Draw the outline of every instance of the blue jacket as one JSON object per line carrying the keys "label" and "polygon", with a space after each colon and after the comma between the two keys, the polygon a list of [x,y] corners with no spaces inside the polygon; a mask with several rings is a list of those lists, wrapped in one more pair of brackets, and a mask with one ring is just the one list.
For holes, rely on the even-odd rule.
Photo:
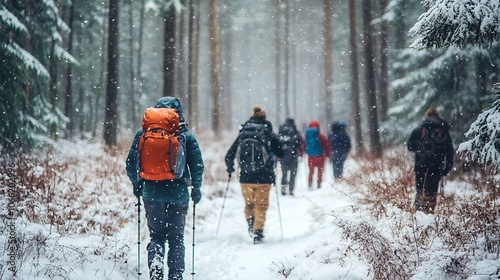
{"label": "blue jacket", "polygon": [[158,100],[155,108],[173,108],[179,113],[180,119],[180,127],[181,133],[185,135],[186,139],[186,156],[187,172],[184,172],[183,178],[174,180],[154,181],[144,180],[141,182],[138,181],[136,166],[137,156],[137,146],[142,132],[142,128],[138,130],[135,136],[126,160],[126,168],[127,174],[133,186],[143,183],[143,190],[142,195],[144,200],[149,201],[172,203],[189,203],[189,195],[188,186],[191,185],[196,189],[200,189],[202,185],[202,179],[204,170],[204,166],[201,151],[195,136],[187,129],[182,113],[181,105],[178,99],[174,97],[163,97]]}

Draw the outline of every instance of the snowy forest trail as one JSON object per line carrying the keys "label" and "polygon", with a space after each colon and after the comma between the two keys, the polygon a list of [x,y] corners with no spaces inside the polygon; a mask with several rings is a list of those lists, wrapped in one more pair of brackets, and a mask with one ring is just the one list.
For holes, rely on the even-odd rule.
{"label": "snowy forest trail", "polygon": [[[345,198],[337,199],[342,195],[334,186],[331,168],[327,162],[322,188],[309,190],[307,186],[307,165],[306,160],[302,160],[298,172],[295,196],[281,195],[280,183],[271,189],[269,204],[265,226],[265,243],[254,246],[252,239],[248,236],[246,223],[244,215],[244,202],[239,183],[234,177],[229,184],[227,198],[224,204],[223,197],[217,197],[211,204],[206,200],[198,205],[196,211],[198,220],[196,224],[195,271],[197,279],[272,279],[279,278],[280,271],[286,273],[285,263],[291,260],[298,254],[306,253],[308,247],[327,238],[334,231],[328,220],[332,218],[331,211],[340,212],[349,204]],[[186,247],[186,267],[185,278],[190,280],[192,269],[192,222],[188,217],[188,222],[185,241]],[[219,231],[216,237],[217,229],[223,203],[224,207]],[[280,169],[277,167],[277,183],[281,178]],[[219,182],[224,189],[228,183]],[[342,184],[335,184],[342,189]],[[278,205],[277,195],[279,199],[279,210]],[[188,215],[192,215],[191,209]],[[283,229],[283,236],[281,230],[281,225]],[[340,272],[345,275],[344,271]]]}
{"label": "snowy forest trail", "polygon": [[[279,165],[275,169],[277,186],[271,189],[263,244],[255,245],[248,235],[244,212],[244,202],[236,172],[228,183],[223,154],[228,146],[215,141],[206,141],[204,152],[205,171],[201,202],[196,205],[196,216],[191,202],[186,219],[185,236],[185,280],[192,279],[193,265],[196,280],[253,279],[271,280],[280,279],[294,280],[369,279],[453,279],[454,272],[448,272],[448,266],[459,258],[470,280],[483,279],[498,279],[499,263],[496,248],[488,252],[487,241],[497,242],[497,227],[483,227],[489,239],[480,236],[467,239],[469,221],[488,222],[499,217],[481,202],[488,199],[469,183],[450,179],[445,180],[445,199],[455,198],[454,204],[444,204],[451,213],[441,211],[436,215],[427,215],[421,212],[411,213],[406,207],[414,196],[413,179],[401,175],[411,169],[411,159],[397,151],[382,160],[350,156],[346,162],[344,180],[333,180],[331,163],[326,163],[322,188],[307,189],[307,158],[301,158],[294,197],[280,194],[281,171]],[[8,278],[9,271],[0,268],[0,279],[89,279],[137,279],[137,267],[140,259],[141,280],[149,278],[146,249],[149,239],[144,210],[139,213],[130,183],[125,173],[125,152],[114,155],[106,154],[100,144],[77,144],[62,141],[46,161],[18,162],[21,168],[15,170],[13,178],[30,193],[21,192],[26,198],[14,206],[27,211],[12,224],[20,241],[17,251],[19,256],[18,277]],[[462,239],[450,249],[462,250],[466,245],[475,248],[467,258],[462,258],[463,251],[452,252],[440,237],[459,233]],[[441,231],[430,235],[429,230],[444,222],[456,225],[451,227],[440,227]],[[50,192],[42,192],[37,189],[40,178],[51,187]],[[196,219],[194,255],[193,250],[193,215]],[[0,243],[5,249],[8,240],[0,237]],[[224,208],[218,234],[216,235],[223,204]],[[411,238],[429,236],[421,241]],[[224,193],[227,186],[228,193],[224,204]],[[391,196],[396,189],[401,191],[397,195]],[[400,260],[387,262],[395,257]],[[463,208],[472,204],[474,208]],[[474,215],[474,209],[481,211]]]}

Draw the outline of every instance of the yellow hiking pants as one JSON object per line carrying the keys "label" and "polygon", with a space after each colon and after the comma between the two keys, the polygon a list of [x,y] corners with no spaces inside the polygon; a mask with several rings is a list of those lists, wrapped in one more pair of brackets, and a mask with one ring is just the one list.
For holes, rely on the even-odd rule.
{"label": "yellow hiking pants", "polygon": [[266,218],[266,214],[269,204],[269,195],[271,184],[255,184],[241,183],[242,192],[245,200],[245,215],[247,220],[253,217],[254,219],[253,230],[255,231],[259,229],[263,230]]}

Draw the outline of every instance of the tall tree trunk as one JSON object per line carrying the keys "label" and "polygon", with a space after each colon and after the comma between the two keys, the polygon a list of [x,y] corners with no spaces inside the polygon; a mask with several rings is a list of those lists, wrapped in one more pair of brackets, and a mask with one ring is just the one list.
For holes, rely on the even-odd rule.
{"label": "tall tree trunk", "polygon": [[143,91],[143,86],[144,80],[142,71],[143,55],[144,37],[144,33],[145,11],[145,0],[141,0],[140,3],[140,7],[139,26],[138,45],[137,64],[137,68],[136,77],[138,77],[139,83],[138,91],[139,97],[142,97]]}
{"label": "tall tree trunk", "polygon": [[180,99],[181,103],[183,104],[187,103],[187,93],[186,88],[187,78],[186,80],[188,70],[186,66],[186,28],[186,24],[185,20],[188,16],[186,9],[181,9],[177,17],[177,26],[178,24],[176,39],[177,37],[176,52],[176,61],[175,59],[176,67],[174,73],[175,88],[177,95]]}
{"label": "tall tree trunk", "polygon": [[[381,23],[380,38],[380,80],[379,84],[380,88],[380,115],[381,121],[386,121],[388,112],[388,97],[389,93],[388,84],[388,24],[386,19],[382,19]],[[380,8],[382,16],[386,13],[387,4],[387,0],[380,0]]]}
{"label": "tall tree trunk", "polygon": [[216,133],[220,131],[220,106],[221,108],[220,99],[220,80],[219,73],[220,75],[219,56],[219,39],[218,30],[217,7],[217,0],[210,0],[210,12],[209,16],[210,28],[210,73],[212,102],[212,128]]}
{"label": "tall tree trunk", "polygon": [[[50,63],[50,69],[49,67],[50,75],[50,95],[51,111],[54,117],[56,116],[57,102],[58,95],[57,90],[57,84],[58,82],[57,77],[58,73],[57,66],[57,59],[55,53],[56,44],[56,40],[53,38],[51,46]],[[52,119],[49,125],[49,134],[54,140],[58,140],[58,133],[57,120]]]}
{"label": "tall tree trunk", "polygon": [[[26,105],[28,109],[30,106],[31,101],[32,97],[30,93],[31,93],[31,89],[30,84],[28,81],[27,83],[23,85],[23,90],[24,90],[27,102],[28,103]],[[32,53],[31,41],[31,37],[29,34],[25,34],[24,37],[23,47],[28,53]],[[27,15],[31,13],[30,4],[26,2],[25,8],[25,12]],[[30,72],[29,68],[26,67],[25,72],[27,77],[31,76],[30,75]],[[9,38],[12,39],[12,37],[13,33],[9,31]],[[13,5],[12,4],[11,1],[8,2],[9,6]]]}
{"label": "tall tree trunk", "polygon": [[[395,28],[395,33],[394,37],[395,39],[395,43],[394,47],[397,53],[401,53],[402,50],[406,48],[406,43],[407,33],[405,11],[406,13],[405,0],[398,0],[396,4],[394,24]],[[399,66],[400,67],[393,67],[393,73],[394,79],[399,79],[404,78],[405,72],[403,67]],[[402,98],[405,93],[400,89],[396,89],[394,93],[394,97],[396,100]]]}
{"label": "tall tree trunk", "polygon": [[372,43],[373,30],[371,25],[372,17],[372,9],[371,0],[363,0],[363,26],[364,48],[365,79],[365,86],[368,115],[368,126],[372,153],[376,156],[381,156],[382,151],[381,148],[379,130],[378,117],[376,99],[376,84],[375,80],[376,78],[374,64],[374,55]]}
{"label": "tall tree trunk", "polygon": [[173,4],[171,4],[164,13],[164,23],[165,21],[164,30],[163,69],[163,96],[177,96],[175,89],[175,77],[174,73],[175,69],[176,52],[175,48],[176,44],[175,36],[176,34],[176,13],[175,8]]}
{"label": "tall tree trunk", "polygon": [[[99,108],[98,110],[97,104],[101,104],[99,103],[91,104],[94,99],[102,94],[104,71],[104,60],[105,54],[101,55],[100,80],[102,79],[102,81],[96,88],[96,95],[93,100],[91,95],[88,97],[89,103],[89,114],[92,121],[85,122],[84,115],[84,87],[86,83],[86,78],[90,77],[88,73],[84,74],[81,68],[76,68],[77,75],[76,75],[78,84],[77,88],[76,105],[77,110],[76,111],[75,121],[79,131],[80,139],[84,139],[84,132],[87,131],[92,132],[92,137],[96,136]],[[78,49],[75,53],[78,53],[78,60],[83,61],[85,55],[84,51],[85,47],[82,43],[83,37],[83,28],[79,27],[79,36],[76,36]],[[101,47],[103,51],[106,47],[105,42],[106,35],[103,33],[103,41]],[[88,129],[86,130],[86,124]]]}
{"label": "tall tree trunk", "polygon": [[[93,137],[96,137],[98,124],[100,120],[100,111],[99,109],[101,105],[101,96],[103,95],[105,86],[105,80],[108,74],[105,67],[106,61],[106,54],[101,55],[100,68],[100,73],[97,86],[97,90],[95,94],[95,103],[94,107],[95,109],[95,113],[93,119],[94,123],[92,129],[92,133]],[[106,46],[108,42],[107,34],[102,34],[101,49],[106,51]],[[104,9],[109,11],[109,7],[105,7],[107,2],[104,2]],[[103,29],[105,30],[108,24],[104,23]],[[84,105],[79,103],[79,107]],[[80,35],[79,41],[82,39]],[[80,114],[83,112],[81,109]],[[79,130],[82,132],[84,130]],[[78,45],[82,46],[81,44]],[[109,56],[109,49],[108,54]],[[83,56],[83,50],[82,52]]]}
{"label": "tall tree trunk", "polygon": [[119,57],[118,41],[119,35],[119,0],[110,0],[109,3],[108,28],[108,56],[107,71],[108,73],[106,91],[106,105],[104,127],[104,133],[103,137],[107,147],[111,147],[117,145],[118,117],[118,104],[117,100],[118,94],[118,89],[119,67],[118,69]]}
{"label": "tall tree trunk", "polygon": [[349,8],[350,30],[349,40],[350,44],[350,58],[351,80],[351,89],[352,103],[354,115],[354,119],[353,119],[355,131],[355,148],[357,153],[361,153],[364,149],[363,144],[363,137],[361,125],[361,112],[360,105],[359,82],[358,59],[358,53],[356,37],[357,34],[356,29],[356,11],[355,0],[349,0]]}
{"label": "tall tree trunk", "polygon": [[[221,80],[221,100],[222,104],[232,104],[232,71],[233,39],[233,33],[231,29],[233,23],[231,13],[231,9],[226,6],[219,11],[221,31],[220,37],[221,45]],[[222,120],[221,122],[223,129],[231,129],[232,112],[230,108],[232,106],[223,106],[221,114]]]}
{"label": "tall tree trunk", "polygon": [[275,0],[275,59],[276,75],[275,79],[276,93],[276,120],[279,124],[280,120],[281,102],[282,97],[281,78],[282,77],[281,70],[281,58],[282,54],[281,43],[281,0]]}
{"label": "tall tree trunk", "polygon": [[[65,115],[69,120],[68,127],[68,131],[67,138],[73,137],[74,125],[75,121],[73,111],[74,111],[73,106],[72,80],[72,64],[68,62],[67,71],[66,97],[65,100]],[[69,19],[69,25],[70,31],[68,41],[68,50],[69,54],[73,55],[73,51],[74,19],[74,4],[72,3],[70,4]]]}
{"label": "tall tree trunk", "polygon": [[324,16],[324,23],[323,32],[324,44],[323,42],[324,50],[324,72],[325,94],[325,104],[324,121],[328,122],[333,117],[332,112],[333,93],[332,95],[333,87],[333,42],[332,21],[333,13],[332,4],[332,0],[323,0]]}
{"label": "tall tree trunk", "polygon": [[192,116],[192,122],[193,126],[197,128],[199,123],[199,119],[198,110],[199,106],[198,102],[199,98],[198,99],[199,92],[198,94],[199,87],[198,76],[199,60],[200,38],[200,4],[199,0],[193,0],[195,4],[195,30],[193,46],[194,48],[193,64],[194,69],[193,76],[193,81],[194,89],[193,87],[192,105],[193,109]]}
{"label": "tall tree trunk", "polygon": [[[133,34],[134,19],[133,14],[133,4],[134,0],[130,0],[129,5],[128,15],[129,19],[129,63],[130,95],[130,110],[127,110],[129,114],[128,120],[132,122],[132,127],[137,125],[136,104],[137,97],[136,99],[135,83],[134,62],[134,42],[135,42]],[[130,128],[130,123],[129,126]]]}
{"label": "tall tree trunk", "polygon": [[[292,31],[291,43],[292,41],[291,58],[291,63],[292,63],[291,67],[292,71],[291,75],[292,79],[292,99],[291,116],[293,116],[293,118],[296,118],[297,112],[297,83],[298,77],[297,72],[298,74],[297,67],[298,63],[297,62],[297,39],[293,36],[293,32]],[[290,25],[293,31],[296,27],[298,13],[294,11],[292,19],[291,20]],[[291,9],[295,11],[294,7],[292,5]]]}
{"label": "tall tree trunk", "polygon": [[290,93],[289,89],[290,77],[290,19],[290,1],[286,0],[285,5],[285,43],[285,70],[284,93],[285,117],[290,117],[290,107],[289,103]]}
{"label": "tall tree trunk", "polygon": [[188,23],[188,71],[188,87],[187,104],[187,108],[188,114],[184,117],[186,117],[186,121],[192,124],[194,109],[193,99],[195,83],[194,78],[194,71],[197,71],[195,64],[194,66],[195,38],[196,27],[195,18],[195,0],[189,0],[189,6],[188,12],[189,16]]}

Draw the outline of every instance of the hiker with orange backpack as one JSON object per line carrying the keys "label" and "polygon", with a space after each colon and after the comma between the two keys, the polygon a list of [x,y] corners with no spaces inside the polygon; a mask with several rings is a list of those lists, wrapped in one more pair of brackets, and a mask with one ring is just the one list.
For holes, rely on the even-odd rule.
{"label": "hiker with orange backpack", "polygon": [[449,173],[453,166],[454,149],[449,132],[450,124],[438,116],[438,111],[434,108],[429,108],[425,114],[426,118],[418,127],[413,130],[407,144],[408,150],[415,153],[414,169],[416,177],[416,185],[415,208],[418,211],[422,211],[425,213],[433,213],[437,204],[437,195],[439,187],[439,182],[441,178]]}
{"label": "hiker with orange backpack", "polygon": [[[185,253],[184,238],[184,228],[188,207],[189,197],[195,205],[200,201],[202,180],[204,166],[201,151],[195,136],[188,129],[183,117],[181,105],[179,99],[174,97],[162,97],[157,102],[155,108],[148,108],[143,115],[142,128],[137,131],[126,161],[126,168],[127,174],[133,186],[133,193],[139,200],[142,195],[151,240],[147,246],[150,279],[164,279],[164,267],[165,243],[168,242],[169,247],[167,260],[169,280],[182,279],[182,275],[185,269],[184,257]],[[190,195],[187,187],[191,184],[193,188]]]}
{"label": "hiker with orange backpack", "polygon": [[310,191],[313,187],[313,177],[316,168],[317,170],[317,188],[321,188],[322,179],[326,157],[327,157],[331,160],[332,156],[330,148],[327,137],[320,130],[320,123],[316,120],[312,120],[305,131],[305,150],[308,157],[308,165],[309,169],[308,184]]}

